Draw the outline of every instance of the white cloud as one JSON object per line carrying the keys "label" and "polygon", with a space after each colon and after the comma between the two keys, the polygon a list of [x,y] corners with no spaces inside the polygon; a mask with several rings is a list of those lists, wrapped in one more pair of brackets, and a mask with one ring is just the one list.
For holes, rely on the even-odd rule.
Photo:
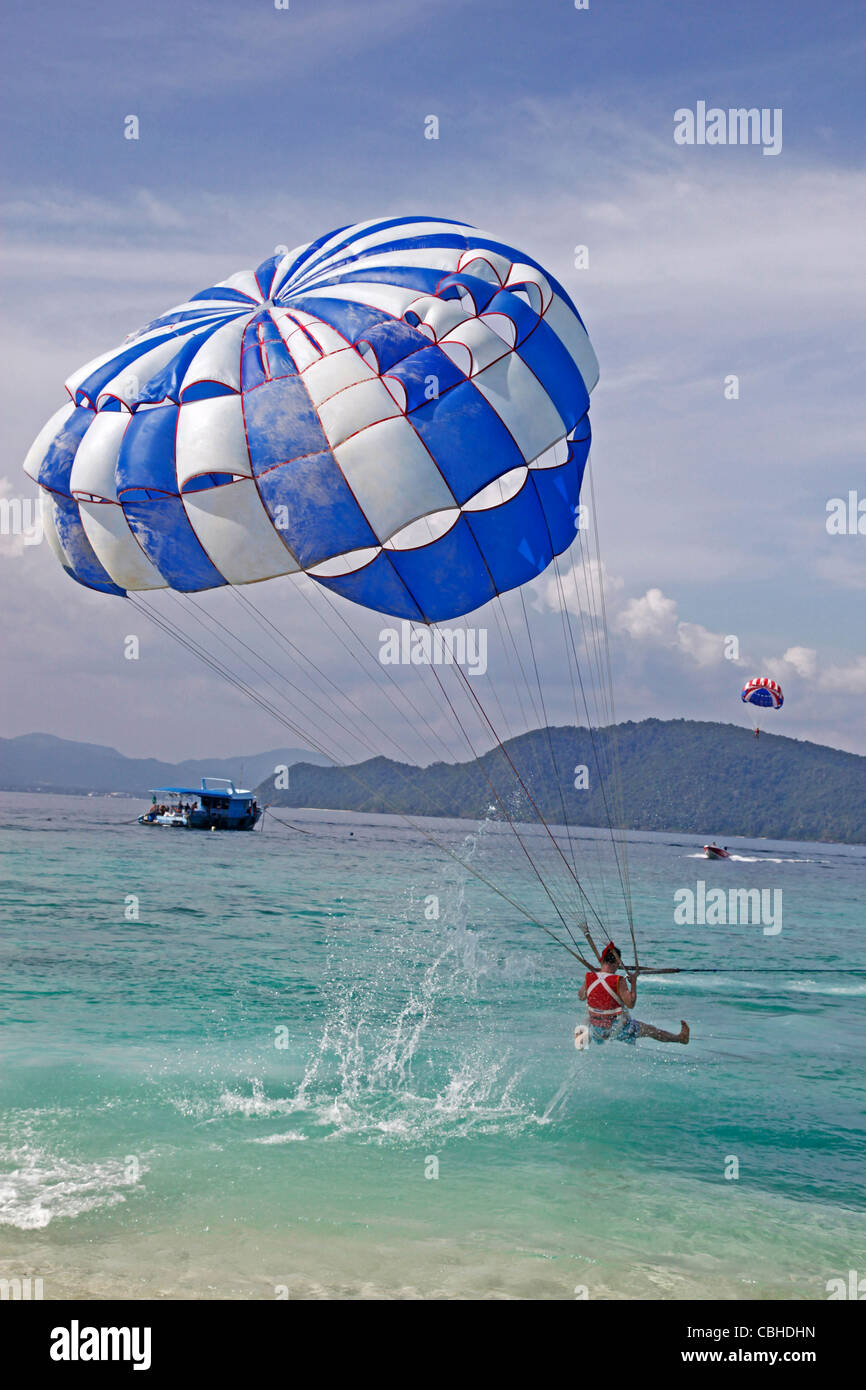
{"label": "white cloud", "polygon": [[604,604],[609,614],[617,608],[624,580],[611,574],[604,563],[588,557],[582,546],[577,549],[578,558],[574,559],[567,569],[553,572],[548,571],[536,585],[536,608],[559,612],[562,607],[578,616],[598,620]]}
{"label": "white cloud", "polygon": [[629,599],[617,615],[615,621],[616,627],[636,641],[674,649],[700,667],[715,666],[726,659],[726,635],[714,632],[700,624],[680,619],[677,602],[663,593],[658,587],[652,587],[642,597]]}
{"label": "white cloud", "polygon": [[617,617],[617,626],[636,640],[648,641],[673,645],[677,637],[677,606],[675,601],[665,596],[659,588],[650,588],[643,597],[630,599]]}
{"label": "white cloud", "polygon": [[641,597],[628,597],[624,594],[625,580],[611,574],[605,565],[594,560],[587,560],[583,563],[573,563],[565,573],[560,586],[555,577],[544,580],[538,592],[539,607],[554,611],[564,606],[578,615],[601,621],[601,592],[603,584],[605,609],[609,630],[628,636],[636,643],[677,651],[701,668],[715,665],[726,659],[726,636],[712,631],[700,624],[680,619],[677,602],[657,587],[650,588]]}
{"label": "white cloud", "polygon": [[804,679],[809,680],[814,678],[817,668],[817,652],[810,648],[796,646],[788,649],[782,658],[783,662],[793,668],[796,673]]}
{"label": "white cloud", "polygon": [[862,695],[866,693],[866,653],[849,663],[828,666],[821,670],[818,683],[822,690],[834,692],[842,696]]}

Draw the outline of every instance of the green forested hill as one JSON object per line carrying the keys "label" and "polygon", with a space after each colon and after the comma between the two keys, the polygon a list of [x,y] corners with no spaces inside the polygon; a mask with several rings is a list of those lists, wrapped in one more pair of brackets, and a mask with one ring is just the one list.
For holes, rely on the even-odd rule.
{"label": "green forested hill", "polygon": [[[504,746],[546,820],[579,825],[607,825],[605,794],[614,811],[614,821],[632,829],[677,831],[717,837],[737,835],[866,843],[866,757],[766,733],[756,740],[750,730],[719,723],[650,719],[598,731],[569,727],[536,730],[511,740]],[[277,791],[269,781],[259,787],[260,799],[273,805],[480,818],[495,801],[491,782],[515,818],[533,819],[527,800],[502,752],[496,748],[477,763],[436,763],[422,769],[378,757],[348,769],[298,765],[292,769],[289,789]],[[618,801],[611,771],[613,740],[618,742],[622,801]],[[575,768],[588,767],[589,788],[575,789]]]}

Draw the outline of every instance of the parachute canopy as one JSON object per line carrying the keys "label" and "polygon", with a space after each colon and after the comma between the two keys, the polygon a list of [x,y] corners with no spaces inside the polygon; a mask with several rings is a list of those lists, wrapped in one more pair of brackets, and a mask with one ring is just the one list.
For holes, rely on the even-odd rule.
{"label": "parachute canopy", "polygon": [[302,571],[348,599],[394,616],[431,622],[456,617],[535,577],[571,544],[590,435],[587,410],[599,369],[583,323],[567,292],[529,256],[460,222],[405,216],[344,227],[195,294],[78,371],[65,383],[70,401],[50,419],[30,450],[24,467],[41,488],[47,536],[64,568],[80,583],[107,593],[166,588],[189,593]]}
{"label": "parachute canopy", "polygon": [[766,676],[752,678],[744,687],[741,696],[743,702],[765,708],[780,709],[784,702],[784,697],[782,689],[778,682]]}

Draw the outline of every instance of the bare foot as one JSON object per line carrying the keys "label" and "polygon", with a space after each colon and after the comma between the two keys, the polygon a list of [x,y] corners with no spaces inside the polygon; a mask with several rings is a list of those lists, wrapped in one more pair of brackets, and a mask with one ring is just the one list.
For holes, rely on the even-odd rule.
{"label": "bare foot", "polygon": [[689,1025],[683,1020],[681,1020],[681,1029],[677,1041],[683,1044],[687,1044],[690,1039],[690,1032]]}

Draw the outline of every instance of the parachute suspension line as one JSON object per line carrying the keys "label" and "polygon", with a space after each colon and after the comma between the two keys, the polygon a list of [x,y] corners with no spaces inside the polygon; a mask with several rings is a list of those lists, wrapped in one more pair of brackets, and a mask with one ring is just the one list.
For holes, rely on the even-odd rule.
{"label": "parachute suspension line", "polygon": [[[553,561],[558,591],[558,600],[563,622],[564,632],[567,636],[577,680],[586,717],[592,752],[605,810],[605,817],[610,834],[612,848],[628,916],[630,921],[630,894],[627,876],[621,861],[620,850],[615,833],[614,822],[608,798],[606,782],[588,698],[575,643],[574,632],[570,618],[564,584],[558,557]],[[582,603],[575,584],[584,647],[587,652],[589,677],[593,677],[592,650],[583,617]],[[598,692],[593,681],[591,687],[596,714],[596,723],[600,725],[601,710]],[[577,709],[577,689],[573,684],[573,697]],[[573,665],[569,659],[570,673]]]}
{"label": "parachute suspension line", "polygon": [[[497,687],[490,674],[488,669],[484,674],[490,694],[496,705],[502,725],[505,729],[509,739],[514,736],[510,720],[499,694]],[[498,611],[491,601],[491,607],[500,629],[500,640],[502,640],[502,630]],[[523,715],[521,698],[521,715]],[[498,600],[500,595],[495,595]],[[520,698],[518,690],[518,698]]]}
{"label": "parachute suspension line", "polygon": [[[511,686],[517,696],[520,712],[522,732],[541,727],[541,717],[535,707],[535,697],[525,673],[522,659],[504,609],[501,593],[497,593],[490,606],[497,624],[501,648],[507,662],[511,678]],[[488,684],[509,740],[514,737],[508,714],[501,700],[495,683],[488,673]],[[534,739],[528,745],[534,771],[539,785],[542,781],[542,770]],[[526,689],[527,699],[533,707],[532,717],[527,717],[521,684],[517,679],[514,657],[516,657]],[[584,922],[586,917],[584,909]]]}
{"label": "parachute suspension line", "polygon": [[[613,727],[615,717],[612,708],[612,685],[605,677],[605,664],[602,649],[602,636],[606,637],[605,622],[596,588],[600,565],[588,555],[581,536],[578,548],[583,584],[586,595],[585,610],[588,616],[588,622],[584,622],[584,602],[578,604],[584,640],[594,653],[593,673],[598,678],[594,690],[595,703],[598,710],[597,726],[600,732],[605,727],[609,730],[608,742],[613,745],[615,734]],[[617,759],[608,755],[608,776],[602,779],[606,812],[616,853],[615,820],[611,812],[607,789],[608,778],[611,783],[610,795],[616,807],[617,793],[616,773]]]}
{"label": "parachute suspension line", "polygon": [[[476,706],[484,722],[487,726],[501,752],[511,768],[513,773],[550,840],[556,852],[562,860],[569,874],[574,880],[582,899],[586,901],[600,926],[604,927],[597,914],[588,901],[582,885],[577,877],[573,872],[558,842],[550,830],[534,799],[531,795],[507,750],[503,745],[496,730],[459,664],[452,663],[467,692]],[[591,936],[587,922],[578,922],[579,926],[597,959],[600,960],[600,954]],[[553,898],[547,885],[536,868],[537,873],[557,913],[573,940],[574,938]],[[520,843],[531,862],[531,857],[525,847],[508,812],[494,789],[496,798],[509,820]],[[457,718],[453,705],[440,680],[440,686],[452,710]],[[473,748],[473,754],[480,765],[480,761]]]}
{"label": "parachute suspension line", "polygon": [[[553,772],[559,791],[567,837],[567,843],[574,871],[573,876],[577,880],[576,852],[568,820],[561,777],[553,754],[552,743],[539,668],[522,589],[520,595],[522,614],[543,714],[536,717],[537,727],[547,729],[548,745]],[[599,879],[605,920],[610,918],[607,901],[607,890],[598,839],[592,838],[599,869]],[[506,623],[518,660],[523,678],[534,706],[535,695],[525,669],[511,626],[506,616]],[[572,640],[572,654],[566,649],[572,685],[572,692],[577,723],[579,723],[574,677],[571,672],[571,655],[579,678],[580,663]],[[604,930],[604,924],[592,905],[588,893],[581,887],[582,899],[588,903],[597,922]],[[592,719],[584,692],[584,705],[588,725],[592,733]],[[591,674],[591,649],[585,644]],[[536,772],[540,775],[540,769],[536,761]]]}
{"label": "parachute suspension line", "polygon": [[[683,967],[638,967],[639,973],[645,975],[662,975],[683,973],[688,974],[716,974],[751,973],[789,975],[805,975],[810,977],[816,974],[830,973],[835,974],[866,975],[866,968],[840,965],[831,967],[797,968],[753,966]],[[624,967],[629,970],[634,967]]]}
{"label": "parachute suspension line", "polygon": [[[438,745],[438,752],[427,739],[423,730],[411,722],[406,713],[399,708],[393,695],[384,692],[395,711],[407,724],[413,732],[420,733],[422,740],[434,759],[444,753],[446,760],[452,759],[454,754],[428,717],[415,703],[407,692],[403,690],[387,666],[374,662],[370,651],[339,610],[330,591],[315,583],[309,593],[304,585],[299,585],[296,590],[302,597],[316,618],[322,620],[340,643],[346,654],[352,658],[363,675],[369,675],[361,658],[362,654],[373,664],[373,675],[383,672],[393,690],[407,705]],[[353,640],[353,647],[329,624],[326,614],[320,612],[311,594],[318,595]]]}
{"label": "parachute suspension line", "polygon": [[[527,695],[533,707],[534,715],[534,723],[526,722],[520,688],[514,673],[514,665],[510,661],[512,683],[517,693],[526,729],[547,727],[547,720],[543,702],[541,713],[535,703],[535,693],[530,683],[512,630],[500,595],[497,599],[502,611],[502,617],[505,623],[505,628],[515,653],[523,681],[527,690]],[[532,749],[533,767],[539,785],[543,784],[543,774],[534,739],[530,745]],[[575,874],[577,869],[573,848],[569,842],[569,847]],[[506,652],[510,659],[510,653],[505,646]],[[539,694],[542,686],[538,681]],[[499,623],[499,615],[497,611],[497,620]],[[500,634],[502,630],[500,622]]]}
{"label": "parachute suspension line", "polygon": [[[378,748],[370,743],[369,738],[361,738],[362,745],[374,756],[391,756],[394,747],[408,763],[412,761],[412,756],[398,741],[394,734],[388,734],[358,703],[354,698],[345,692],[314,662],[293,643],[290,638],[257,608],[247,596],[233,588],[234,595],[238,601],[248,608],[263,630],[269,629],[280,640],[285,643],[288,650],[300,659],[306,662],[339,697],[344,700],[373,727],[384,742],[382,747]],[[317,688],[328,698],[326,690],[320,683],[316,682]]]}
{"label": "parachute suspension line", "polygon": [[[498,593],[491,605],[496,619],[503,651],[508,661],[511,683],[518,700],[523,732],[540,726],[541,718],[534,701],[534,695],[525,674],[521,657],[505,612],[502,594]],[[524,705],[522,687],[516,677],[515,668],[515,657],[526,689],[528,702],[533,708],[528,716]],[[536,768],[540,773],[540,764]]]}
{"label": "parachute suspension line", "polygon": [[[497,623],[502,650],[507,660],[511,681],[511,686],[517,696],[522,724],[522,731],[527,732],[541,727],[542,718],[535,704],[535,696],[527,677],[520,652],[515,640],[506,612],[502,595],[498,592],[491,606]],[[543,777],[539,753],[534,738],[528,745],[532,762],[532,768],[538,785],[542,785]],[[515,658],[526,690],[527,702],[532,706],[532,714],[528,718],[524,707],[523,688],[517,677],[515,666]],[[503,721],[506,729],[511,730],[503,709]],[[502,711],[502,706],[497,697],[497,706]],[[495,686],[491,679],[490,683],[495,693]]]}
{"label": "parachute suspension line", "polygon": [[[595,654],[598,679],[597,699],[600,710],[599,734],[603,726],[606,730],[604,745],[606,775],[599,769],[600,781],[613,852],[620,877],[627,923],[636,961],[639,959],[635,934],[625,838],[617,838],[616,829],[624,825],[624,808],[615,709],[613,705],[613,686],[609,655],[605,659],[604,650],[608,643],[606,612],[601,603],[595,585],[603,582],[600,556],[594,562],[588,555],[581,536],[579,553],[586,596],[587,623],[583,619],[583,604],[579,602],[584,640],[590,640]],[[599,762],[598,740],[593,735],[594,755]]]}
{"label": "parachute suspension line", "polygon": [[569,863],[545,818],[502,741],[486,710],[459,664],[453,663],[466,691],[475,705],[480,716],[512,770],[516,779],[555,850],[564,865],[569,876],[577,888],[581,898],[587,902],[593,915],[600,926],[604,925],[592,905],[579,879]]}
{"label": "parachute suspension line", "polygon": [[[211,628],[217,629],[217,639],[230,651],[237,655],[237,645],[241,647],[255,660],[275,673],[281,681],[303,699],[313,703],[311,695],[286,676],[282,672],[235,633],[230,632],[221,621],[209,613],[188,595],[188,604],[201,615],[203,626],[206,622]],[[359,729],[350,727],[334,715],[333,722],[351,738],[363,744],[365,740]],[[261,676],[262,681],[273,690],[281,702],[286,702],[286,696],[267,677]],[[186,607],[180,600],[178,595],[172,592],[171,596],[184,611]],[[344,750],[339,750],[342,756],[352,756]],[[296,713],[300,713],[295,705]]]}
{"label": "parachute suspension line", "polygon": [[[368,720],[385,740],[386,746],[383,751],[378,748],[358,729],[349,730],[342,724],[340,720],[335,719],[336,723],[347,732],[353,735],[367,753],[374,757],[379,756],[389,756],[392,751],[387,745],[387,736],[383,730],[371,720]],[[346,762],[351,762],[356,755],[354,752],[350,753],[344,749],[340,748],[335,745],[334,749],[327,745],[326,738],[321,728],[311,720],[308,713],[306,716],[319,738],[319,742],[317,746],[319,751],[331,759],[333,750],[339,752]],[[259,656],[248,644],[238,637],[236,640],[249,652],[257,659],[261,661],[283,679],[282,674],[264,658]],[[235,639],[235,635],[227,630],[217,619],[210,619],[214,623],[223,631],[224,636],[219,639],[231,650],[231,641]],[[409,779],[403,769],[398,766],[394,769],[408,788],[411,785]],[[311,699],[309,693],[303,690],[292,682],[287,680],[288,684],[300,695],[306,699]],[[305,741],[314,743],[314,739],[307,730],[303,728],[298,729],[299,734]],[[395,745],[400,753],[409,761],[411,761],[411,755],[394,740]],[[321,670],[304,653],[295,648],[298,654],[318,671]],[[283,636],[275,626],[266,619],[263,620],[267,624],[277,636]],[[242,595],[235,595],[249,605],[255,614],[258,614],[258,610]],[[434,805],[437,805],[439,811],[442,815],[446,815],[446,809],[439,803],[434,801]],[[326,673],[321,672],[323,679],[333,685]],[[351,697],[347,697],[352,705],[361,712],[355,701],[351,700]],[[203,616],[211,616],[205,615],[199,604],[194,604],[197,610],[203,613]],[[286,638],[287,643],[294,648],[295,644],[291,643],[290,639]],[[274,689],[272,682],[265,682]],[[337,691],[337,693],[341,693],[338,687],[334,687]],[[176,594],[171,597],[177,598]],[[366,790],[371,790],[368,786]],[[317,705],[314,708],[318,709]]]}
{"label": "parachute suspension line", "polygon": [[[320,727],[314,724],[312,726],[319,738],[319,742],[317,743],[312,735],[304,728],[300,726],[293,726],[293,732],[295,732],[306,741],[313,744],[316,749],[328,758],[332,758],[332,749],[324,742],[325,737]],[[358,734],[357,736],[362,745],[366,745],[365,749],[372,757],[383,756],[375,746],[370,745],[369,741],[365,740],[363,735]],[[408,788],[411,786],[409,779],[403,770],[399,765],[395,765],[395,769]],[[447,814],[446,808],[444,808],[440,802],[434,800],[433,804],[437,807],[439,812],[444,816]],[[337,751],[350,762],[353,755],[348,754],[343,750],[338,748]],[[300,694],[309,699],[307,692],[302,691],[299,687],[294,686],[293,688]],[[248,648],[247,644],[238,639],[244,647],[255,656],[257,655],[252,648]],[[229,646],[229,642],[224,638],[220,638],[224,645]],[[365,783],[364,784],[365,790],[370,792],[371,788]],[[227,638],[231,638],[234,634],[226,633]],[[217,625],[219,627],[223,627],[216,619]],[[398,751],[404,752],[404,756],[409,757],[402,749]],[[173,594],[172,597],[176,598],[177,596]],[[213,660],[218,660],[214,656]],[[344,766],[343,771],[347,770]],[[355,778],[356,781],[361,779]],[[270,707],[270,702],[267,703]],[[269,665],[271,663],[264,663]],[[188,639],[191,641],[194,639]],[[277,669],[272,667],[271,669]],[[273,713],[273,707],[271,707]]]}
{"label": "parachute suspension line", "polygon": [[[566,830],[568,848],[570,853],[575,881],[579,883],[574,843],[571,836],[564,792],[561,779],[554,752],[553,742],[534,643],[527,613],[524,593],[522,588],[519,592],[522,614],[537,687],[542,716],[542,727],[545,731],[546,735],[551,770],[558,790],[563,824]],[[584,904],[584,920],[586,923],[586,908],[588,901],[581,885],[580,891]],[[600,918],[595,914],[600,925]]]}
{"label": "parachute suspension line", "polygon": [[[545,879],[534,860],[509,811],[483,765],[482,759],[477,752],[470,736],[434,664],[430,663],[428,668],[432,673],[465,740],[470,753],[507,821],[522,851],[570,939],[576,948],[577,942]],[[583,958],[578,955],[578,959],[583,962]]]}
{"label": "parachute suspension line", "polygon": [[[305,727],[287,715],[252,686],[241,678],[217,656],[205,648],[164,614],[158,614],[141,599],[135,600],[127,593],[127,600],[138,610],[142,612],[157,626],[181,645],[189,653],[195,656],[286,728],[299,738],[310,743],[331,760],[332,753],[319,746],[318,742]],[[335,742],[336,751],[340,751]]]}
{"label": "parachute suspension line", "polygon": [[[584,708],[615,861],[619,877],[633,947],[637,956],[626,845],[617,841],[616,820],[612,812],[596,735],[606,723],[613,755],[609,760],[612,776],[611,794],[620,824],[624,823],[621,774],[615,717],[606,612],[596,593],[592,561],[587,557],[580,529],[578,535],[578,553],[586,598],[582,597],[577,582],[577,565],[573,563],[570,576],[575,592],[577,615],[587,656],[587,682],[583,677],[574,642],[574,636],[558,558],[554,557],[554,570],[560,595],[559,602],[565,621]],[[599,549],[595,570],[600,583],[603,577]],[[596,715],[593,719],[587,694],[588,682]],[[603,636],[607,658],[603,654],[601,642]]]}
{"label": "parachute suspension line", "polygon": [[[578,706],[577,689],[579,682],[583,699],[584,715],[592,741],[592,723],[585,694],[578,656],[565,608],[560,575],[558,565],[558,557],[554,557],[559,594],[560,617],[563,634],[563,645],[566,655],[572,699],[575,729],[581,726],[581,714]],[[610,924],[611,914],[605,871],[602,859],[600,840],[592,835],[589,840],[593,846],[598,867],[599,881],[604,919]],[[566,824],[573,857],[576,853],[568,822]]]}
{"label": "parachute suspension line", "polygon": [[[610,816],[607,808],[605,788],[595,745],[592,719],[581,673],[581,666],[563,597],[559,558],[545,510],[542,509],[552,556],[559,595],[560,616],[569,675],[576,728],[580,725],[576,681],[579,682],[587,726],[593,746],[597,772],[605,803],[606,818],[610,827]],[[599,872],[599,883],[605,920],[610,924],[611,914],[608,899],[606,878],[599,839],[591,836]],[[563,804],[564,819],[570,852],[576,870],[576,851],[565,808],[563,786],[553,753],[550,731],[548,737],[551,761]],[[524,619],[541,699],[543,704],[542,690],[522,588],[521,597]],[[584,639],[589,678],[595,699],[596,712],[599,708],[595,684],[591,648]],[[611,828],[614,853],[622,887],[622,875],[616,852],[616,843]],[[544,723],[549,732],[549,722],[545,714]]]}
{"label": "parachute suspension line", "polygon": [[601,550],[593,471],[590,466],[589,474],[591,502],[594,520],[596,561],[601,604],[602,630],[614,745],[615,782],[619,799],[619,816],[622,832],[621,848],[627,893],[627,906],[629,925],[633,946],[636,952],[627,841],[625,834],[625,805],[623,789],[615,701],[604,583],[604,573],[601,560]]}
{"label": "parachute suspension line", "polygon": [[[296,736],[312,744],[314,748],[330,760],[333,753],[309,736],[308,732],[290,720],[252,688],[248,686],[218,659],[213,657],[187,634],[168,618],[155,612],[144,600],[134,598],[127,592],[126,600],[157,627],[243,694]],[[478,880],[587,968],[591,968],[583,956],[541,921],[520,902],[502,889],[472,864],[464,859],[425,827],[417,824],[403,812],[393,807],[392,813],[413,831],[442,852]],[[374,790],[350,767],[344,767],[340,770],[347,774],[370,795]]]}

